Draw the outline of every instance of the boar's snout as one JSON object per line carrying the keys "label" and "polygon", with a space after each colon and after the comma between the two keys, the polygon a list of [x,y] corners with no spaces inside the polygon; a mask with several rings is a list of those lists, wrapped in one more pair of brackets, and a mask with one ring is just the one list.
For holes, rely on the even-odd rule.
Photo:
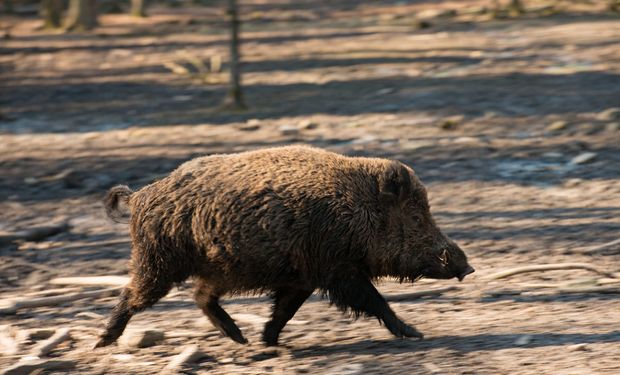
{"label": "boar's snout", "polygon": [[457,276],[458,280],[461,281],[468,275],[476,271],[475,270],[475,269],[469,265],[468,265],[466,269]]}

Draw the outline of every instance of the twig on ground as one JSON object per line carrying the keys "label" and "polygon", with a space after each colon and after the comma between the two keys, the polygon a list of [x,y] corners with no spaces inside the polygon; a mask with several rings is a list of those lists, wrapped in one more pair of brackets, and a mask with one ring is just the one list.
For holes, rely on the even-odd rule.
{"label": "twig on ground", "polygon": [[591,265],[582,263],[559,263],[557,264],[544,264],[518,267],[501,271],[486,277],[487,280],[494,280],[501,279],[523,273],[547,271],[575,269],[584,269],[603,275],[610,277],[614,277],[612,274],[602,271]]}
{"label": "twig on ground", "polygon": [[43,357],[50,353],[53,349],[61,343],[65,341],[70,339],[70,330],[67,328],[61,328],[52,336],[48,339],[42,342],[32,349],[30,355],[34,357]]}
{"label": "twig on ground", "polygon": [[50,280],[50,284],[59,285],[71,285],[94,286],[124,286],[129,282],[130,278],[125,276],[120,276],[109,275],[105,276],[90,276],[68,277],[55,278]]}
{"label": "twig on ground", "polygon": [[32,308],[48,306],[52,306],[87,298],[96,298],[108,295],[113,295],[117,294],[121,291],[122,287],[117,287],[113,288],[103,289],[98,290],[81,292],[68,295],[38,298],[9,300],[3,302],[0,306],[0,315],[5,314],[15,314],[18,310],[26,308]]}
{"label": "twig on ground", "polygon": [[204,355],[199,349],[197,345],[190,345],[185,348],[181,353],[173,357],[169,364],[164,367],[160,373],[161,374],[169,374],[178,373],[186,363],[190,363],[198,359]]}

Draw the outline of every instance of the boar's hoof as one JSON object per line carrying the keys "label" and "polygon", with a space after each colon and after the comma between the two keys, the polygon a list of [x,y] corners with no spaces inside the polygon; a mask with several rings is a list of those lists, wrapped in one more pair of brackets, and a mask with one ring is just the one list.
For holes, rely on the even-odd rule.
{"label": "boar's hoof", "polygon": [[387,327],[395,336],[400,338],[411,337],[421,339],[423,339],[424,335],[416,329],[410,326],[403,322],[399,321],[394,328],[389,326]]}
{"label": "boar's hoof", "polygon": [[100,338],[100,339],[96,344],[93,349],[94,349],[107,346],[111,344],[116,341],[116,339],[108,335],[105,335]]}
{"label": "boar's hoof", "polygon": [[279,332],[275,332],[271,330],[266,329],[264,333],[263,334],[262,341],[264,342],[265,346],[278,346],[278,344]]}
{"label": "boar's hoof", "polygon": [[403,338],[404,337],[414,337],[419,339],[423,339],[424,335],[420,332],[414,328],[407,325],[405,325],[402,331]]}

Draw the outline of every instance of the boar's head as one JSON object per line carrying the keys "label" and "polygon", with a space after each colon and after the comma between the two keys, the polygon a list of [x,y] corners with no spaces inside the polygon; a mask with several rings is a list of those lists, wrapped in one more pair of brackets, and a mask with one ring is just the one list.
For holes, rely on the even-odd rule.
{"label": "boar's head", "polygon": [[456,278],[461,282],[466,275],[474,272],[474,268],[470,266],[464,252],[438,228],[430,212],[430,208],[425,188],[413,170],[399,162],[393,161],[389,165],[379,178],[378,182],[381,205],[386,208],[387,218],[384,230],[387,238],[383,242],[382,253],[389,258],[383,261],[385,274],[412,281],[424,277],[442,279]]}

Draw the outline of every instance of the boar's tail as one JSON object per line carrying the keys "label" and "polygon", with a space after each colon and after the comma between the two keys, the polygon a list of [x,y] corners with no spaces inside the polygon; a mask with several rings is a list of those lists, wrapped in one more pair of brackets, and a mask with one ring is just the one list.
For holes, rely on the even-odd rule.
{"label": "boar's tail", "polygon": [[[124,185],[117,185],[109,190],[104,199],[104,205],[106,213],[111,220],[121,223],[126,223],[130,215],[128,210],[129,204],[129,199],[134,192],[128,187]],[[121,202],[123,207],[121,209]]]}

